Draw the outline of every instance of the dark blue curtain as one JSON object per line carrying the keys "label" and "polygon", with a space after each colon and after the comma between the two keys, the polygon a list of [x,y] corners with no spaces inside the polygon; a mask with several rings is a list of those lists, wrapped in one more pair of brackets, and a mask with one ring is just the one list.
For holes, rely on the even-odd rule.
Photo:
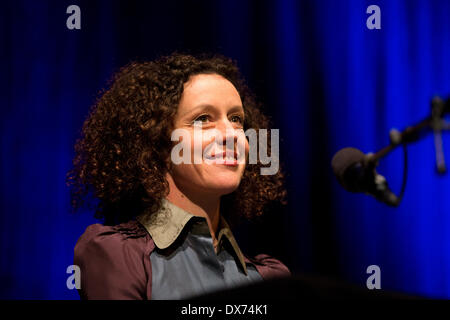
{"label": "dark blue curtain", "polygon": [[[87,225],[96,222],[89,211],[71,214],[65,176],[71,165],[74,144],[90,106],[113,72],[132,59],[152,59],[176,50],[189,53],[218,52],[236,59],[248,82],[263,103],[281,137],[281,158],[286,167],[289,205],[270,212],[262,222],[242,226],[236,233],[247,253],[267,252],[283,260],[294,273],[306,272],[334,277],[365,286],[369,264],[381,267],[381,288],[433,297],[450,298],[450,219],[449,176],[438,177],[435,172],[433,137],[429,136],[408,148],[409,162],[408,186],[400,208],[389,208],[364,195],[346,193],[337,185],[330,168],[331,157],[340,147],[355,146],[365,152],[376,151],[388,143],[388,131],[394,127],[402,129],[428,115],[433,95],[450,95],[450,2],[445,0],[421,1],[223,1],[3,1],[0,8],[0,57],[1,135],[0,297],[10,299],[78,299],[78,293],[66,288],[66,267],[72,264],[74,244]],[[403,167],[401,150],[397,150],[380,162],[379,171],[386,176],[394,190],[400,190]],[[66,8],[74,3],[81,7],[81,30],[68,30]],[[381,8],[381,30],[368,30],[366,8],[373,3]],[[444,135],[444,146],[450,149],[450,139]]]}

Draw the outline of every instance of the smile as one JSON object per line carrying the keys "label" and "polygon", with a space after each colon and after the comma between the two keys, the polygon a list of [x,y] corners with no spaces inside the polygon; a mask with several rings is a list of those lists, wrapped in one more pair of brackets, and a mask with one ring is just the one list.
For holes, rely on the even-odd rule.
{"label": "smile", "polygon": [[214,164],[226,165],[227,166],[235,166],[239,165],[237,160],[238,156],[236,152],[232,151],[228,151],[226,152],[215,154],[210,155],[212,156],[206,156],[207,159],[210,160],[214,161]]}

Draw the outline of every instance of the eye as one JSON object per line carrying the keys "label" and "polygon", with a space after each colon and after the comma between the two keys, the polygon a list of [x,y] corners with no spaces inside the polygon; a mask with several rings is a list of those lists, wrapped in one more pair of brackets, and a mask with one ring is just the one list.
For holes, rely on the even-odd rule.
{"label": "eye", "polygon": [[241,124],[243,123],[243,120],[241,116],[237,115],[233,115],[232,117],[231,115],[231,121],[233,122],[237,122]]}
{"label": "eye", "polygon": [[205,122],[209,121],[209,116],[206,114],[204,114],[199,116],[192,122],[196,122],[199,121],[203,123],[207,123]]}

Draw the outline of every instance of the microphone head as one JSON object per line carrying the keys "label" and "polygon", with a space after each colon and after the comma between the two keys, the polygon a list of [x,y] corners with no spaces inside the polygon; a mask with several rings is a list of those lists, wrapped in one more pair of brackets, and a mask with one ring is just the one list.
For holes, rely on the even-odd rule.
{"label": "microphone head", "polygon": [[361,151],[355,148],[348,147],[340,150],[333,156],[331,164],[333,171],[339,182],[347,191],[354,192],[362,192],[374,196],[377,200],[392,206],[398,206],[400,199],[390,191],[386,179],[375,171],[375,164],[368,161],[367,156]]}
{"label": "microphone head", "polygon": [[356,164],[360,163],[365,159],[365,155],[361,150],[354,148],[348,147],[340,150],[334,155],[332,159],[331,164],[333,171],[339,182],[345,189],[355,192],[355,187],[352,182],[350,185],[347,176],[346,178],[346,173],[348,169]]}

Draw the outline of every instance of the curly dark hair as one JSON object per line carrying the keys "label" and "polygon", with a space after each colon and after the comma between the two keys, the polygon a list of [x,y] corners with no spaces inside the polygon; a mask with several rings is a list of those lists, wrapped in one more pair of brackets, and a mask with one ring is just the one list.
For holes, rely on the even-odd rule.
{"label": "curly dark hair", "polygon": [[[111,225],[128,221],[147,210],[150,214],[159,210],[162,198],[168,195],[169,188],[165,176],[170,168],[170,154],[173,143],[170,138],[173,127],[173,122],[183,91],[184,85],[191,76],[199,74],[218,74],[230,81],[238,90],[243,104],[245,116],[244,129],[269,129],[269,119],[260,112],[261,107],[245,83],[235,63],[228,58],[218,55],[196,56],[174,53],[150,62],[133,62],[120,69],[109,82],[108,89],[104,90],[91,109],[82,127],[81,137],[76,141],[72,170],[67,173],[67,183],[71,188],[71,201],[74,211],[86,204],[95,210],[95,217]],[[281,168],[276,175],[260,175],[262,164],[247,164],[238,189],[231,193],[222,197],[221,206],[221,214],[231,221],[239,221],[240,216],[249,219],[262,215],[266,206],[274,201],[285,204],[286,193]],[[268,140],[270,153],[270,129]],[[96,200],[93,206],[91,200]]]}

